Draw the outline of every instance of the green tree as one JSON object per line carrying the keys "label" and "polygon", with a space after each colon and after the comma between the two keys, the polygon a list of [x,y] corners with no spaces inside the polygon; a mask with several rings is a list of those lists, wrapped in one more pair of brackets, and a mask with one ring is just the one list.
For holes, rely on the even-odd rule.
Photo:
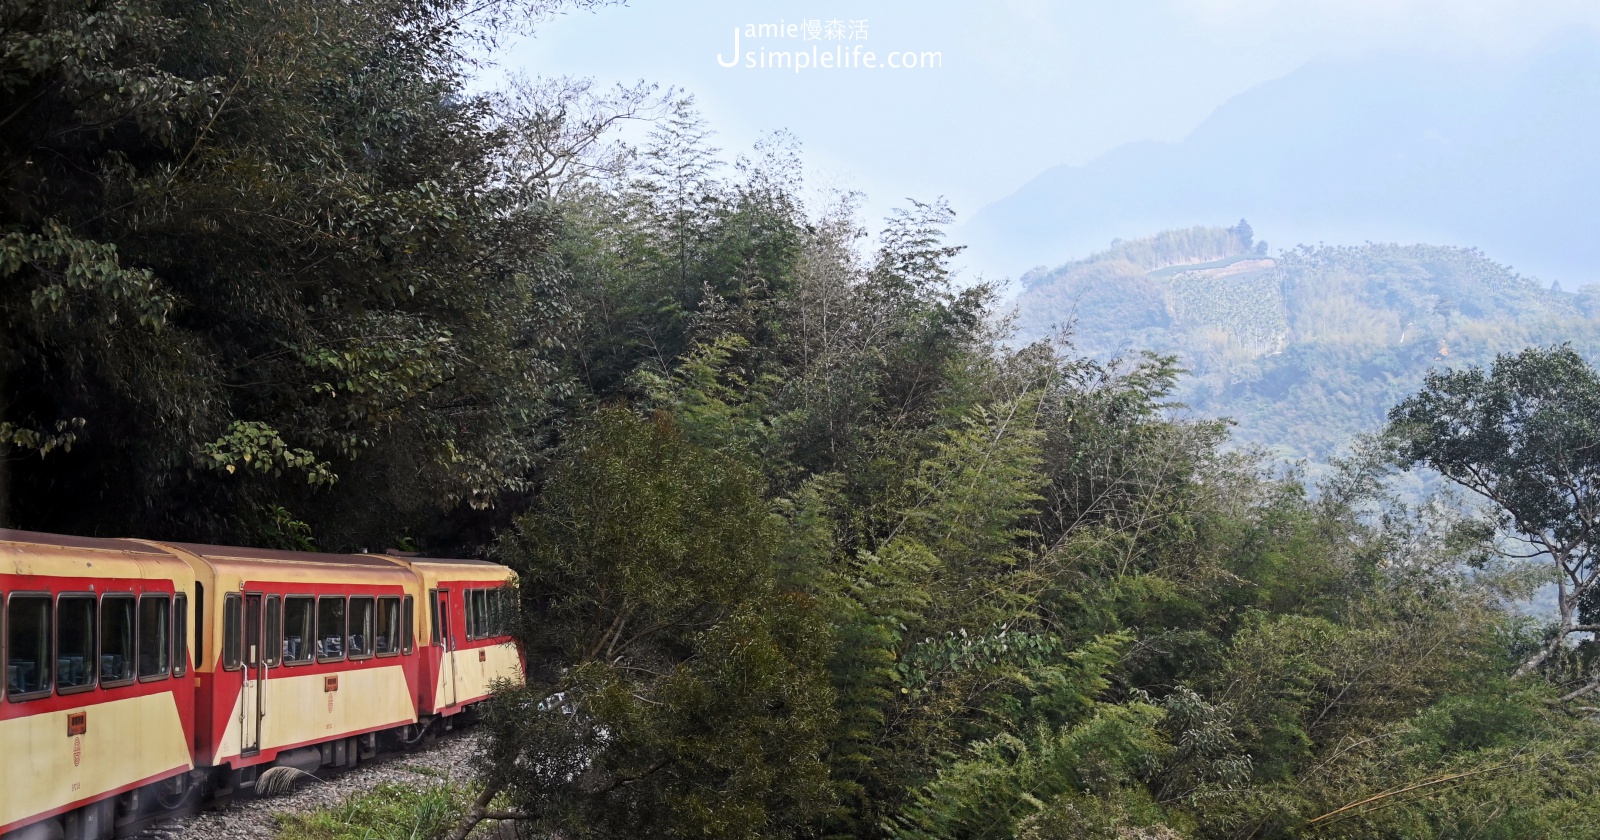
{"label": "green tree", "polygon": [[308,520],[329,547],[381,544],[418,518],[439,520],[454,507],[489,507],[525,484],[541,445],[538,431],[562,382],[552,358],[567,322],[559,268],[546,257],[551,217],[506,166],[517,158],[486,97],[468,95],[462,87],[477,33],[521,20],[533,6],[448,0],[393,0],[357,6],[323,0],[276,3],[7,2],[0,4],[0,164],[8,197],[0,211],[0,444],[7,523],[49,530],[159,535],[246,542],[266,540],[261,524],[280,506]]}
{"label": "green tree", "polygon": [[1571,347],[1562,346],[1499,356],[1490,367],[1430,373],[1422,390],[1391,410],[1388,433],[1395,443],[1402,464],[1426,466],[1494,505],[1501,527],[1550,560],[1558,587],[1557,624],[1547,640],[1518,667],[1518,674],[1532,673],[1561,649],[1571,634],[1600,631],[1600,624],[1585,621],[1582,608],[1590,601],[1600,574],[1596,556],[1600,525],[1600,377]]}
{"label": "green tree", "polygon": [[[462,838],[479,819],[513,816],[568,838],[649,836],[764,837],[819,820],[834,800],[821,754],[835,714],[824,667],[828,635],[809,600],[779,587],[774,557],[775,525],[754,473],[741,463],[683,440],[665,413],[643,420],[620,408],[603,409],[576,428],[536,507],[497,543],[496,554],[520,572],[525,617],[519,635],[529,660],[528,686],[500,693],[486,717],[492,738],[483,767],[487,787],[456,835]],[[502,795],[512,813],[490,805]]]}

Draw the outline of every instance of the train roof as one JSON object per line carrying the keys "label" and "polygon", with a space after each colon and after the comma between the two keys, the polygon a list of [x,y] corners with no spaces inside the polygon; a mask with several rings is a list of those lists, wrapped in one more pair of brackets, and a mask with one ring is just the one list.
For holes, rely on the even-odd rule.
{"label": "train roof", "polygon": [[0,542],[19,543],[57,548],[86,550],[131,552],[139,554],[166,555],[165,551],[132,540],[120,539],[87,537],[8,529],[0,529]]}
{"label": "train roof", "polygon": [[321,553],[172,542],[153,542],[152,544],[169,551],[176,556],[187,558],[204,580],[230,590],[248,582],[275,581],[304,583],[349,584],[357,583],[402,585],[412,577],[403,567],[379,555]]}
{"label": "train roof", "polygon": [[341,554],[282,550],[174,542],[159,542],[158,544],[180,549],[208,560],[225,561],[261,561],[275,563],[296,563],[383,567],[391,567],[395,565],[382,555],[364,554]]}
{"label": "train roof", "polygon": [[440,558],[428,557],[406,554],[388,554],[384,556],[393,561],[409,565],[426,565],[465,566],[489,568],[505,568],[500,564],[485,560],[469,558]]}
{"label": "train roof", "polygon": [[516,577],[515,572],[504,565],[485,560],[458,558],[435,558],[398,554],[388,556],[391,561],[410,569],[420,576],[429,587],[436,586],[449,581],[474,580],[485,581],[489,580],[504,581]]}
{"label": "train roof", "polygon": [[192,574],[187,563],[170,552],[132,540],[71,536],[0,528],[0,573],[12,575],[54,577],[102,577],[117,578],[186,577]]}
{"label": "train roof", "polygon": [[333,574],[341,578],[385,578],[412,570],[430,579],[505,579],[515,575],[505,566],[481,559],[420,557],[404,553],[325,553],[149,540],[97,538],[0,529],[0,564],[14,567],[13,574],[53,573],[38,565],[39,561],[73,559],[72,567],[118,560],[131,563],[172,562],[187,565],[185,557],[218,571],[250,576],[248,569],[270,567],[295,578],[319,574]]}

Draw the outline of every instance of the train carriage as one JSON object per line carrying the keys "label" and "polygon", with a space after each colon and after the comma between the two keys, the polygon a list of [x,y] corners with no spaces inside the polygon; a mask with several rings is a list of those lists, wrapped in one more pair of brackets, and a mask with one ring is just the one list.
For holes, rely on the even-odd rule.
{"label": "train carriage", "polygon": [[131,820],[142,808],[141,796],[183,798],[192,767],[193,718],[191,594],[195,579],[190,565],[165,552],[125,540],[103,540],[0,530],[0,645],[5,671],[0,719],[0,834],[52,817],[46,832],[24,830],[16,836],[110,837],[116,822]]}
{"label": "train carriage", "polygon": [[379,751],[381,738],[404,748],[489,696],[496,682],[522,679],[522,660],[504,624],[511,570],[489,562],[368,554],[323,554],[132,540],[92,539],[0,530],[0,660],[6,667],[0,705],[0,840],[99,840],[155,811],[193,805],[199,791],[222,797],[252,786],[261,772],[278,765],[310,771],[329,765],[349,767]]}
{"label": "train carriage", "polygon": [[[205,612],[199,619],[195,761],[202,766],[226,766],[236,771],[276,763],[311,769],[326,763],[351,764],[357,752],[374,753],[376,733],[417,724],[417,687],[424,680],[416,650],[415,607],[420,591],[416,577],[388,558],[375,555],[340,555],[170,543],[152,543],[186,560],[194,567]],[[322,743],[343,738],[324,757]],[[243,773],[247,785],[255,773]]]}
{"label": "train carriage", "polygon": [[411,570],[427,593],[429,637],[423,667],[433,677],[419,699],[420,714],[447,718],[488,697],[497,681],[521,681],[525,667],[518,648],[513,644],[508,625],[511,570],[503,566],[479,560],[425,558],[395,554],[389,558]]}

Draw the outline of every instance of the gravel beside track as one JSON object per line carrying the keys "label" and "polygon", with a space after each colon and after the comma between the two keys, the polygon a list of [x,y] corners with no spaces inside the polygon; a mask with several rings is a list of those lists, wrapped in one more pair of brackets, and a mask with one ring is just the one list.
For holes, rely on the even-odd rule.
{"label": "gravel beside track", "polygon": [[471,758],[479,743],[478,735],[470,730],[443,735],[430,748],[388,754],[359,765],[355,770],[339,773],[319,782],[302,781],[291,795],[263,798],[237,798],[227,806],[175,818],[143,830],[138,837],[165,840],[241,840],[273,837],[278,829],[273,815],[284,813],[303,813],[336,805],[352,794],[370,789],[383,782],[430,786],[446,780],[462,782],[472,778]]}

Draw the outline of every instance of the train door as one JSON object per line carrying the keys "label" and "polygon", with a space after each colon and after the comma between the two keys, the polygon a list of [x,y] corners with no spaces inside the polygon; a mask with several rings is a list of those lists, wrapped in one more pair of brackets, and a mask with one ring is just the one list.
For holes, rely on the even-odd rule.
{"label": "train door", "polygon": [[[454,685],[452,691],[452,701],[458,703],[470,695],[464,689],[468,667],[476,667],[476,665],[464,666],[472,652],[468,651],[454,650],[452,656],[456,658],[456,663],[452,670]],[[468,593],[464,590],[458,590],[454,593],[457,597],[453,599],[452,615],[462,619],[452,624],[461,628],[463,637],[468,633],[468,626],[465,619],[464,606]]]}
{"label": "train door", "polygon": [[263,618],[262,594],[258,592],[246,593],[242,619],[244,623],[242,637],[244,641],[241,699],[239,704],[242,739],[241,751],[245,756],[259,752],[262,726],[266,651],[263,646],[262,622]]}
{"label": "train door", "polygon": [[436,699],[436,705],[441,708],[455,705],[457,701],[455,651],[456,647],[450,619],[450,605],[449,590],[439,589],[434,592],[433,612],[436,640],[440,647],[440,684],[441,696]]}

